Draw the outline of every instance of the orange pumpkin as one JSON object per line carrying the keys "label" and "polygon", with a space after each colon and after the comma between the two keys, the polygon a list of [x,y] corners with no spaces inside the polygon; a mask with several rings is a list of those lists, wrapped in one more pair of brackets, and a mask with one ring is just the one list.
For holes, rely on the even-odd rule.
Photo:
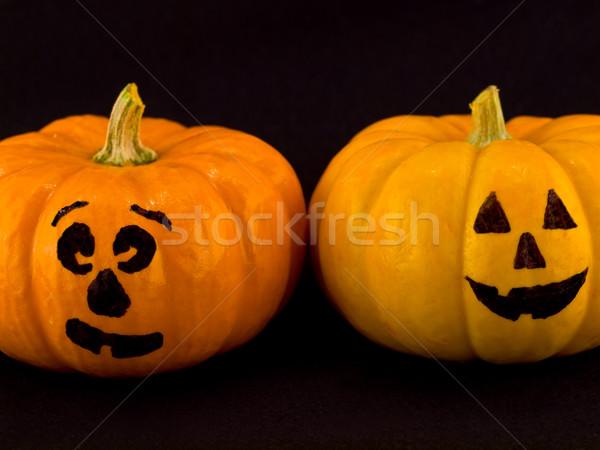
{"label": "orange pumpkin", "polygon": [[304,256],[305,204],[296,173],[278,151],[254,136],[221,127],[187,127],[164,119],[141,118],[144,107],[133,83],[124,88],[109,119],[90,115],[69,117],[52,123],[40,130],[0,141],[0,279],[0,349],[11,357],[40,367],[60,371],[78,371],[97,376],[138,376],[190,366],[244,343],[257,334],[285,303],[297,279]]}
{"label": "orange pumpkin", "polygon": [[594,234],[600,225],[600,150],[600,115],[575,115],[558,118],[516,117],[505,124],[496,87],[487,88],[472,104],[473,115],[432,117],[422,116],[401,116],[379,121],[357,134],[334,158],[320,180],[311,200],[310,213],[318,211],[323,218],[314,228],[318,241],[312,254],[323,285],[331,301],[358,330],[377,343],[407,353],[452,360],[482,359],[498,363],[532,362],[556,355],[569,355],[600,345],[600,300],[595,278],[599,274],[594,255],[600,251],[600,239]]}

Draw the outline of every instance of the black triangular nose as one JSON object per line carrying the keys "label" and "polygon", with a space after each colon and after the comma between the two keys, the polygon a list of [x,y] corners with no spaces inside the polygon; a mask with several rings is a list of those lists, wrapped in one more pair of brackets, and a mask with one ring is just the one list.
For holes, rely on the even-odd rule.
{"label": "black triangular nose", "polygon": [[89,307],[95,314],[113,317],[122,317],[131,303],[129,298],[113,271],[109,268],[101,271],[88,288],[88,294],[87,298]]}
{"label": "black triangular nose", "polygon": [[514,262],[514,268],[517,269],[528,268],[526,269],[544,268],[546,267],[546,263],[542,255],[532,234],[527,232],[522,234],[520,238]]}

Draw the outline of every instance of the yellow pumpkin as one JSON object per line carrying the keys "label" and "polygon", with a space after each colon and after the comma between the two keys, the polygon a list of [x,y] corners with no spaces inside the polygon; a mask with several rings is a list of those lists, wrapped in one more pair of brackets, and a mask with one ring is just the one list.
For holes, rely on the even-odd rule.
{"label": "yellow pumpkin", "polygon": [[600,345],[600,300],[595,280],[598,269],[592,256],[600,251],[600,238],[593,233],[600,227],[600,115],[574,115],[557,118],[516,117],[505,124],[495,86],[481,93],[472,105],[472,116],[454,115],[438,117],[400,116],[380,121],[359,132],[330,163],[312,196],[309,214],[315,244],[312,251],[315,266],[328,297],[355,328],[377,343],[407,353],[449,360],[482,359],[498,363],[532,362],[556,355],[573,354]]}
{"label": "yellow pumpkin", "polygon": [[[78,371],[97,376],[138,376],[190,366],[248,341],[276,314],[290,294],[302,266],[305,206],[301,188],[293,169],[277,151],[254,136],[221,127],[185,127],[169,120],[141,118],[144,107],[133,83],[122,91],[109,118],[87,115],[58,120],[38,131],[0,141],[0,293],[0,350],[17,360],[56,371]],[[278,231],[277,223],[289,227]]]}

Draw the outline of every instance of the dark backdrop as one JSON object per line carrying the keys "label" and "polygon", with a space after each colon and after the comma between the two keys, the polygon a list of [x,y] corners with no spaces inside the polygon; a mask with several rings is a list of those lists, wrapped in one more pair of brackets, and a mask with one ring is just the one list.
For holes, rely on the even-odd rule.
{"label": "dark backdrop", "polygon": [[[556,2],[527,0],[512,13],[519,1],[397,2],[137,1],[126,2],[81,0],[83,7],[75,1],[0,1],[0,138],[40,128],[56,118],[81,113],[108,114],[116,95],[127,82],[135,81],[147,106],[146,115],[170,118],[191,126],[199,122],[223,125],[255,134],[280,150],[297,171],[308,199],[328,161],[357,131],[378,119],[403,113],[430,114],[465,113],[476,94],[490,83],[500,86],[506,118],[524,114],[553,116],[579,112],[600,113],[600,4],[592,2]],[[500,367],[478,362],[441,364],[379,348],[358,334],[329,306],[308,266],[289,305],[254,341],[230,353],[184,371],[152,377],[139,387],[139,380],[102,380],[79,375],[59,375],[26,366],[0,355],[0,447],[34,447],[73,448],[87,438],[81,448],[298,447],[496,447],[600,447],[600,350],[530,365]]]}

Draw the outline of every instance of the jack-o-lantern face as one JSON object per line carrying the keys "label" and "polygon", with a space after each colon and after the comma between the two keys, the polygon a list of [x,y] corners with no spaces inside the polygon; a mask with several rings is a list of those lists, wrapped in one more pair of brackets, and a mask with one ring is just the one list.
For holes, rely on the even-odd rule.
{"label": "jack-o-lantern face", "polygon": [[[204,360],[229,345],[231,338],[248,340],[262,323],[260,318],[273,316],[278,302],[262,303],[264,297],[282,299],[287,281],[274,271],[266,272],[270,278],[250,276],[245,283],[240,284],[254,268],[255,262],[244,258],[247,247],[246,241],[227,245],[217,245],[213,237],[232,240],[237,234],[236,221],[215,219],[229,213],[221,199],[205,195],[213,186],[193,182],[193,177],[178,177],[175,171],[169,188],[179,195],[165,195],[160,183],[145,179],[144,168],[134,168],[137,179],[142,179],[148,187],[141,192],[132,190],[128,172],[115,169],[105,177],[111,186],[111,193],[98,192],[97,184],[86,181],[90,173],[78,174],[65,182],[64,192],[51,198],[38,224],[32,272],[36,278],[35,297],[45,328],[33,335],[52,349],[59,348],[61,357],[76,370],[102,376],[145,375],[153,371],[180,368]],[[279,246],[258,247],[256,254],[267,255],[288,271],[289,262]],[[257,228],[260,238],[275,241],[275,229]],[[198,198],[197,208],[210,217],[196,220],[190,204]],[[269,212],[275,217],[277,203],[268,202]],[[48,359],[57,354],[49,351]]]}
{"label": "jack-o-lantern face", "polygon": [[256,137],[219,126],[188,127],[163,119],[141,119],[144,106],[133,83],[122,91],[113,108],[110,119],[89,115],[59,119],[41,130],[0,141],[0,211],[0,352],[24,362],[59,371],[78,371],[97,376],[141,376],[195,365],[218,353],[226,352],[252,339],[285,304],[300,273],[305,248],[302,244],[306,233],[305,204],[300,184],[292,168],[277,151]]}
{"label": "jack-o-lantern face", "polygon": [[[105,345],[111,348],[111,355],[116,358],[127,358],[145,355],[163,347],[163,333],[155,332],[143,335],[125,335],[105,332],[77,318],[71,318],[66,323],[66,334],[73,343],[96,354],[100,354],[101,348]],[[90,310],[97,315],[119,318],[125,315],[131,304],[131,300],[111,268],[101,268],[87,289],[87,303]],[[118,262],[118,270],[128,274],[136,273],[148,267],[152,260],[156,251],[156,241],[150,233],[137,225],[129,225],[120,229],[113,243],[113,252],[116,257],[134,248],[137,252],[127,260]],[[76,258],[77,252],[85,257],[92,257],[95,249],[95,240],[88,225],[74,221],[63,233],[57,242],[57,257],[64,267],[75,275],[84,275],[95,269],[91,263],[79,264]],[[149,219],[159,221],[170,231],[171,223],[164,213],[157,211],[148,211],[134,204],[131,211]],[[87,201],[78,201],[59,210],[52,222],[52,226],[56,226],[61,218],[73,210],[89,205]]]}
{"label": "jack-o-lantern face", "polygon": [[[475,281],[467,276],[466,278],[477,298],[490,310],[501,317],[515,321],[523,314],[530,314],[533,319],[544,319],[560,312],[573,301],[586,279],[588,268],[581,272],[561,281],[529,287],[522,287],[512,288],[507,296],[498,295],[498,288]],[[473,227],[476,233],[509,233],[511,229],[506,214],[497,198],[496,193],[492,191],[480,208]],[[534,235],[529,232],[523,232],[520,237],[514,260],[514,269],[541,269],[546,268],[546,262],[536,242]],[[542,229],[552,230],[568,230],[577,226],[560,198],[553,189],[549,189]]]}

